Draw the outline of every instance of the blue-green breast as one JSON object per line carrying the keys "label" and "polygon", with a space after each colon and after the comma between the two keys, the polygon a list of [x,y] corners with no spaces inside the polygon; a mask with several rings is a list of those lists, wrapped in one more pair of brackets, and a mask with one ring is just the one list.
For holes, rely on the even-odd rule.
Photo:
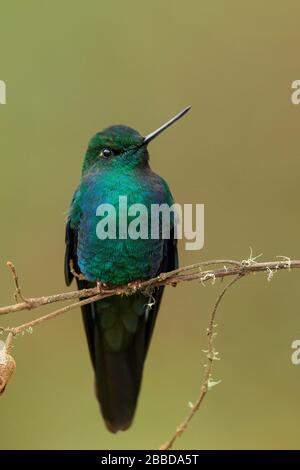
{"label": "blue-green breast", "polygon": [[[98,239],[97,228],[100,218],[97,214],[97,209],[100,204],[108,203],[115,207],[117,222],[119,217],[119,196],[127,196],[128,207],[133,204],[142,204],[148,208],[149,217],[151,213],[151,203],[173,205],[172,196],[167,185],[163,179],[154,173],[148,168],[142,170],[136,169],[130,172],[120,171],[103,171],[93,174],[84,177],[75,195],[70,214],[71,223],[78,229],[78,247],[77,251],[79,268],[87,280],[98,281],[119,285],[138,279],[144,279],[154,276],[157,272],[162,261],[163,254],[164,240],[160,239],[134,239],[129,238],[125,239],[118,238],[118,222],[117,227],[117,239]],[[134,218],[128,217],[128,223]]]}

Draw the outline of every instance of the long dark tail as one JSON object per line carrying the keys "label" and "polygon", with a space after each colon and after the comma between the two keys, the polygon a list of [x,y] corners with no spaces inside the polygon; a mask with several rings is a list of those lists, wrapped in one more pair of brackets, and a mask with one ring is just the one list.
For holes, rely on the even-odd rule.
{"label": "long dark tail", "polygon": [[[95,383],[96,395],[99,402],[101,411],[107,427],[112,433],[129,428],[133,420],[141,384],[144,364],[162,294],[164,288],[159,288],[153,293],[155,303],[150,310],[148,306],[149,298],[139,293],[128,297],[115,296],[92,304],[87,305],[82,308],[83,319],[87,336],[90,354],[95,374]],[[88,287],[87,283],[80,281],[79,288]]]}

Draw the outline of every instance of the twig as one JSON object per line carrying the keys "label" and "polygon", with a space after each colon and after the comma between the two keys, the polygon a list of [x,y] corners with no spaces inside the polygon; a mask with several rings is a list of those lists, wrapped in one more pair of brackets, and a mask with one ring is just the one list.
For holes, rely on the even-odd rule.
{"label": "twig", "polygon": [[239,274],[234,278],[223,288],[214,305],[210,318],[207,330],[208,344],[207,356],[208,362],[205,366],[205,370],[199,396],[195,404],[191,405],[191,411],[177,428],[171,439],[161,446],[159,450],[170,450],[173,446],[175,442],[186,430],[190,422],[200,407],[210,387],[219,383],[219,382],[211,382],[211,374],[214,360],[218,359],[216,351],[214,349],[214,344],[213,340],[216,333],[213,332],[215,324],[216,313],[222,299],[227,290],[243,276],[243,274]]}
{"label": "twig", "polygon": [[21,290],[19,285],[19,281],[17,273],[14,265],[12,262],[8,261],[7,264],[7,266],[11,271],[13,278],[16,290],[14,294],[15,301],[17,304],[18,300],[18,297],[26,303],[27,303],[27,299],[22,295]]}
{"label": "twig", "polygon": [[25,331],[26,330],[31,329],[35,326],[43,322],[51,319],[57,316],[70,311],[78,307],[103,299],[105,297],[100,294],[89,298],[66,306],[48,314],[31,321],[18,326],[18,327],[2,329],[7,332],[8,332],[14,336]]}
{"label": "twig", "polygon": [[[103,294],[105,297],[115,295],[130,295],[135,292],[144,290],[148,287],[177,284],[183,282],[199,280],[202,284],[210,280],[240,274],[244,275],[256,272],[264,272],[269,273],[269,269],[276,271],[284,269],[291,269],[300,268],[300,260],[291,260],[287,258],[279,261],[262,262],[258,263],[247,260],[242,262],[231,260],[214,260],[201,262],[166,273],[162,273],[158,276],[152,279],[141,282],[133,288],[131,284],[110,288],[103,289]],[[3,315],[20,311],[30,310],[57,302],[91,297],[99,294],[99,287],[92,287],[94,288],[85,289],[45,296],[34,298],[27,298],[22,302],[4,307],[0,307],[0,315]],[[200,271],[203,266],[217,266],[218,264],[223,266],[214,270]]]}

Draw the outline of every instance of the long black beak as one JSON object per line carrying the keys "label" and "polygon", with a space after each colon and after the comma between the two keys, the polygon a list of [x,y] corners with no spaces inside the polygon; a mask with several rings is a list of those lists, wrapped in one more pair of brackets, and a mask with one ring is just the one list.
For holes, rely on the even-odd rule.
{"label": "long black beak", "polygon": [[191,108],[191,106],[188,106],[188,107],[184,109],[167,122],[157,129],[149,134],[145,137],[143,142],[142,145],[146,145],[155,138],[166,129],[186,114]]}

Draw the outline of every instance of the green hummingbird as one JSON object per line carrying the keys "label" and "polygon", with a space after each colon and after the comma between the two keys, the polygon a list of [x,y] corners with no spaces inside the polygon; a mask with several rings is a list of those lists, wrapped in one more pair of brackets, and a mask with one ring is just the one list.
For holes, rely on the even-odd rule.
{"label": "green hummingbird", "polygon": [[[191,107],[187,107],[159,128],[145,137],[135,130],[125,125],[114,125],[99,132],[90,140],[84,159],[80,184],[74,194],[68,216],[66,229],[65,277],[67,285],[70,285],[75,274],[79,289],[93,287],[98,283],[104,283],[110,286],[119,286],[131,282],[145,280],[177,268],[178,260],[174,218],[172,223],[169,237],[141,238],[120,237],[100,239],[97,235],[97,225],[99,221],[97,210],[100,204],[110,204],[115,210],[118,217],[120,210],[118,198],[126,196],[128,204],[142,204],[151,211],[151,204],[167,204],[170,208],[173,203],[173,198],[167,183],[150,169],[149,162],[148,144],[162,132],[185,114]],[[108,431],[115,432],[128,429],[133,420],[141,384],[144,364],[162,297],[164,288],[156,287],[146,292],[137,292],[129,296],[114,296],[83,306],[82,312],[92,365],[94,370],[96,395]],[[133,220],[128,216],[128,224]]]}

